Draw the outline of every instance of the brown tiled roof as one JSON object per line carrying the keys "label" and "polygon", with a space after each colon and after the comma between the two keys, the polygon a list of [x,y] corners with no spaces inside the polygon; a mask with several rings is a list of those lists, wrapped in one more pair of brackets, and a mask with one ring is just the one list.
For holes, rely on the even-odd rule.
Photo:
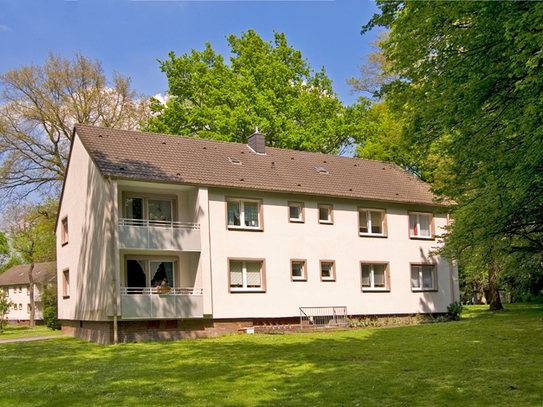
{"label": "brown tiled roof", "polygon": [[[0,286],[22,285],[29,284],[28,273],[31,265],[27,264],[25,265],[18,265],[12,267],[0,275]],[[33,278],[35,283],[47,281],[50,281],[56,277],[56,262],[49,262],[47,263],[36,263],[32,272]]]}
{"label": "brown tiled roof", "polygon": [[[435,197],[430,191],[428,185],[395,164],[371,160],[266,147],[266,155],[257,154],[245,144],[170,135],[121,130],[83,125],[75,125],[76,132],[104,176],[116,178],[169,182],[293,193],[383,201],[436,205],[433,201]],[[240,159],[241,164],[232,164],[228,157]],[[318,173],[316,167],[323,167],[328,173]]]}

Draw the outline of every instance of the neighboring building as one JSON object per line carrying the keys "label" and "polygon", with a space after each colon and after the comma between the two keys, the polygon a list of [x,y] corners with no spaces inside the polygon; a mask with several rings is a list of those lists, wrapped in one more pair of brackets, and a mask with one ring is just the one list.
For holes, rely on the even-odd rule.
{"label": "neighboring building", "polygon": [[[300,307],[345,306],[349,314],[395,315],[424,313],[445,313],[449,304],[459,299],[457,270],[451,263],[430,254],[449,219],[434,199],[428,185],[391,163],[265,147],[264,135],[257,133],[250,137],[248,145],[211,140],[76,125],[57,223],[57,248],[59,312],[63,333],[109,344],[117,331],[118,340],[167,339],[216,335],[259,324],[292,323],[300,319]],[[156,288],[165,277],[172,288]]]}
{"label": "neighboring building", "polygon": [[[28,275],[30,265],[26,264],[12,267],[0,275],[0,288],[8,295],[8,299],[14,304],[7,315],[7,318],[10,323],[28,323],[30,318],[30,285]],[[45,287],[56,279],[57,274],[55,262],[35,264],[32,274],[34,281],[35,321],[38,324],[43,322],[43,317],[42,296]]]}

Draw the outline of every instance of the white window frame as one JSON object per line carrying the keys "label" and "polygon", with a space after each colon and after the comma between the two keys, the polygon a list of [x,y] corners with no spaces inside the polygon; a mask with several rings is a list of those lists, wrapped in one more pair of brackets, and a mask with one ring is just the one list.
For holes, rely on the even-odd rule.
{"label": "white window frame", "polygon": [[[305,219],[304,218],[304,204],[301,202],[288,202],[289,220],[289,222],[294,223],[304,223]],[[297,207],[299,211],[299,216],[300,217],[296,218],[291,217],[291,207]]]}
{"label": "white window frame", "polygon": [[[434,238],[433,233],[433,214],[426,212],[409,212],[408,216],[408,220],[409,234],[410,238],[421,239],[428,239],[430,240]],[[428,224],[429,236],[420,235],[421,228],[420,227],[420,216],[428,216]],[[416,217],[415,218],[415,229],[416,233],[412,233],[411,222],[412,216]]]}
{"label": "white window frame", "polygon": [[[320,268],[320,275],[321,281],[336,281],[336,265],[335,261],[331,260],[321,260],[319,264]],[[331,266],[329,270],[331,275],[327,277],[323,276],[323,265],[326,264],[330,264]]]}
{"label": "white window frame", "polygon": [[[173,222],[177,221],[177,196],[165,195],[141,194],[130,192],[124,192],[122,199],[123,199],[122,204],[123,217],[125,220],[125,224],[132,226],[146,226],[148,225],[154,227],[169,227],[173,225]],[[151,220],[149,218],[149,201],[161,201],[170,202],[170,208],[171,212],[170,215],[171,221]],[[130,218],[127,217],[127,212],[126,203],[127,199],[142,199],[142,219]]]}
{"label": "white window frame", "polygon": [[62,279],[63,285],[63,298],[69,298],[70,294],[70,276],[69,269],[65,269],[62,271],[63,281]]}
{"label": "white window frame", "polygon": [[68,244],[69,237],[68,232],[68,218],[66,215],[61,221],[61,245],[63,246],[67,244]]}
{"label": "white window frame", "polygon": [[[262,221],[261,217],[262,201],[257,199],[233,198],[227,198],[226,207],[226,220],[228,229],[251,230],[255,230],[262,231]],[[257,226],[249,226],[245,225],[245,203],[249,202],[257,204]],[[229,216],[228,210],[230,203],[237,203],[239,206],[239,213],[240,225],[229,224]]]}
{"label": "white window frame", "polygon": [[[410,266],[410,274],[411,288],[413,292],[433,291],[437,291],[437,266],[434,264],[427,264],[411,263]],[[423,287],[423,267],[430,267],[431,269],[432,283],[432,287],[428,288]],[[413,282],[413,272],[414,268],[418,268],[418,283],[419,287],[414,287]]]}
{"label": "white window frame", "polygon": [[[265,292],[265,264],[264,259],[250,259],[228,258],[228,280],[229,290],[231,293],[240,292]],[[247,263],[259,263],[260,267],[260,287],[247,287]],[[242,262],[242,287],[232,287],[231,282],[231,262]]]}
{"label": "white window frame", "polygon": [[[382,209],[364,208],[358,208],[358,217],[359,235],[362,236],[383,237],[387,237],[386,224],[386,211]],[[381,227],[382,233],[376,233],[372,232],[373,225],[372,223],[371,212],[377,212],[381,214]],[[368,227],[368,232],[364,232],[360,231],[361,227],[360,219],[360,215],[362,212],[366,212],[366,216]]]}
{"label": "white window frame", "polygon": [[[368,262],[364,261],[360,263],[361,283],[362,291],[390,291],[389,282],[389,263],[381,262]],[[385,283],[384,287],[379,287],[375,286],[375,269],[374,271],[375,265],[384,266],[384,279]],[[362,269],[365,265],[370,267],[370,275],[369,273],[370,285],[365,287],[363,284],[363,269]]]}
{"label": "white window frame", "polygon": [[[331,204],[319,204],[317,205],[318,209],[318,219],[320,224],[333,224],[333,205]],[[321,209],[327,209],[328,211],[328,218],[326,219],[321,219]]]}
{"label": "white window frame", "polygon": [[[291,277],[291,281],[307,281],[306,262],[306,260],[294,259],[292,259],[290,263]],[[293,265],[295,264],[299,264],[301,265],[300,270],[301,268],[301,276],[294,276],[293,269]]]}

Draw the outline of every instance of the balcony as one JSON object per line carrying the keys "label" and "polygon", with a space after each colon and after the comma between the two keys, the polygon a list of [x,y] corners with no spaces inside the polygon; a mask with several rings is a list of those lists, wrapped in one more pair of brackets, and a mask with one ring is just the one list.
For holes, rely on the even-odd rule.
{"label": "balcony", "polygon": [[122,319],[170,319],[193,318],[203,318],[203,288],[169,288],[164,291],[153,287],[147,287],[143,288],[135,287],[121,287],[121,309]]}
{"label": "balcony", "polygon": [[200,239],[200,224],[191,222],[165,221],[157,221],[142,219],[133,219],[119,218],[119,248],[124,249],[171,250],[195,252],[200,251],[201,244]]}

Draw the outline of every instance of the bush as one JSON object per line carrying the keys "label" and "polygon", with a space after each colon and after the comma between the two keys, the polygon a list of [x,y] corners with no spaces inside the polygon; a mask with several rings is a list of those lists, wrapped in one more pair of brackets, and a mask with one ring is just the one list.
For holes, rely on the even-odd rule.
{"label": "bush", "polygon": [[462,303],[460,301],[456,301],[452,303],[447,307],[448,313],[450,320],[459,320],[463,309]]}
{"label": "bush", "polygon": [[51,306],[44,309],[43,314],[43,319],[47,327],[53,330],[59,330],[61,329],[61,325],[58,319],[57,310],[57,306],[55,305],[56,306]]}
{"label": "bush", "polygon": [[46,286],[42,297],[42,301],[44,308],[43,315],[43,319],[47,327],[53,330],[60,330],[61,328],[60,322],[58,321],[57,302],[57,285],[55,281]]}

